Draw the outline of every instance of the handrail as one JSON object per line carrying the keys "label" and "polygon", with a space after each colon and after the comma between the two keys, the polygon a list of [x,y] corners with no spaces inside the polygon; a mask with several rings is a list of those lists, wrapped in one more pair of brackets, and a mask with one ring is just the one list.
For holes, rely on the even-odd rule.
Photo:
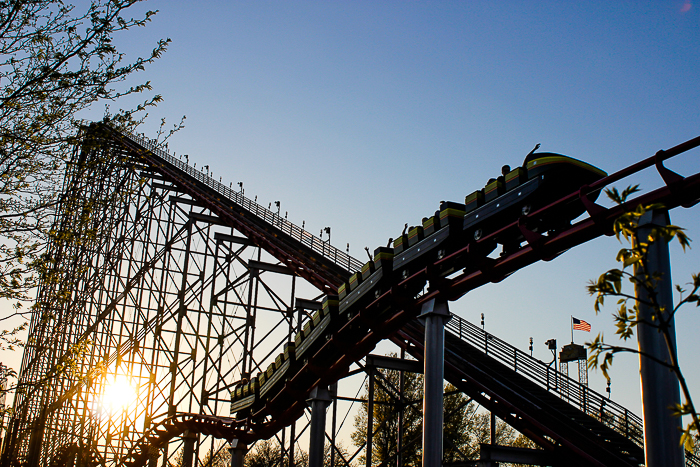
{"label": "handrail", "polygon": [[235,191],[196,169],[170,155],[150,139],[124,131],[119,131],[122,135],[146,149],[159,158],[208,186],[254,215],[321,255],[328,260],[352,273],[359,271],[364,263],[310,233],[270,210],[244,196],[241,192]]}
{"label": "handrail", "polygon": [[643,426],[642,419],[622,406],[544,363],[454,314],[446,326],[447,330],[463,341],[518,373],[585,413],[591,416],[637,444],[643,447]]}

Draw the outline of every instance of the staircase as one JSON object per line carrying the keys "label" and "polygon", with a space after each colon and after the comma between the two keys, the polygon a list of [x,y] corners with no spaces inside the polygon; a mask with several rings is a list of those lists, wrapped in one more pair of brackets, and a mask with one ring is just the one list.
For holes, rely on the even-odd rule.
{"label": "staircase", "polygon": [[[445,379],[543,447],[571,465],[595,465],[638,466],[644,464],[642,420],[627,409],[483,330],[454,315],[446,326],[445,347]],[[423,359],[424,327],[417,321],[411,321],[392,339],[419,360]],[[697,458],[686,451],[686,466],[700,466]]]}

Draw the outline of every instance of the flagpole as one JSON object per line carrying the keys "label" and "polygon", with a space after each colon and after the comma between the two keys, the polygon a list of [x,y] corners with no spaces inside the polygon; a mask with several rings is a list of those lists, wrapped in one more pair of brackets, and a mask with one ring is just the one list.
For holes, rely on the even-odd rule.
{"label": "flagpole", "polygon": [[570,315],[571,319],[570,321],[571,329],[571,341],[572,345],[574,343],[573,328],[573,315]]}

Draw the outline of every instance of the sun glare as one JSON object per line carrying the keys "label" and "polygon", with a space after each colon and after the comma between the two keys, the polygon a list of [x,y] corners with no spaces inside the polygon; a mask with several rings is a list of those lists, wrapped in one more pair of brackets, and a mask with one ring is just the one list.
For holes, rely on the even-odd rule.
{"label": "sun glare", "polygon": [[137,396],[137,389],[128,376],[120,375],[116,375],[109,378],[104,390],[101,403],[101,409],[111,415],[114,415],[125,410],[131,405],[136,402]]}

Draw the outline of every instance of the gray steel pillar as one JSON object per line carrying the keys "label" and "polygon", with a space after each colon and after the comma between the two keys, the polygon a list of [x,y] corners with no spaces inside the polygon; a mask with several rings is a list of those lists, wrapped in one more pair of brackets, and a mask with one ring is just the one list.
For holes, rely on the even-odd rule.
{"label": "gray steel pillar", "polygon": [[[399,396],[398,394],[399,402],[397,436],[397,446],[396,467],[403,467],[403,458],[402,453],[404,432],[403,434],[404,414],[405,401],[404,399],[405,379],[405,375],[403,370],[400,371],[399,392]],[[401,350],[401,360],[405,360],[406,351],[403,347]]]}
{"label": "gray steel pillar", "polygon": [[[330,461],[330,467],[335,467],[336,438],[337,410],[337,397],[333,397],[332,421],[331,424],[331,438]],[[330,386],[330,393],[337,395],[337,382]]]}
{"label": "gray steel pillar", "polygon": [[[680,444],[681,419],[672,415],[670,407],[680,403],[680,393],[678,380],[670,370],[647,357],[640,355],[640,375],[644,425],[645,463],[646,467],[681,467],[685,465],[683,448]],[[673,310],[672,284],[668,244],[660,239],[650,245],[647,258],[647,275],[661,274],[661,279],[655,290],[657,303],[666,310]],[[637,328],[639,350],[662,361],[670,362],[669,349],[662,333],[653,325],[640,323]],[[635,242],[646,242],[650,232],[655,227],[661,227],[671,224],[667,210],[656,210],[648,212],[640,218]],[[660,322],[652,317],[655,310],[651,307],[639,303],[639,319],[650,322]],[[669,326],[671,337],[671,353],[676,356],[675,327],[672,319]],[[636,287],[636,296],[638,300],[649,300],[649,294],[641,287]],[[642,270],[636,269],[635,274],[642,274]]]}
{"label": "gray steel pillar", "polygon": [[310,438],[309,443],[309,467],[323,467],[325,438],[326,410],[332,400],[327,387],[318,386],[313,389],[307,402],[311,408]]}
{"label": "gray steel pillar", "polygon": [[247,452],[247,446],[238,439],[233,439],[230,444],[228,448],[231,455],[231,467],[244,467],[244,459]]}
{"label": "gray steel pillar", "polygon": [[425,322],[424,374],[423,427],[423,438],[422,467],[438,467],[442,465],[443,449],[444,369],[444,326],[450,318],[447,302],[433,299],[423,305],[419,318]]}

